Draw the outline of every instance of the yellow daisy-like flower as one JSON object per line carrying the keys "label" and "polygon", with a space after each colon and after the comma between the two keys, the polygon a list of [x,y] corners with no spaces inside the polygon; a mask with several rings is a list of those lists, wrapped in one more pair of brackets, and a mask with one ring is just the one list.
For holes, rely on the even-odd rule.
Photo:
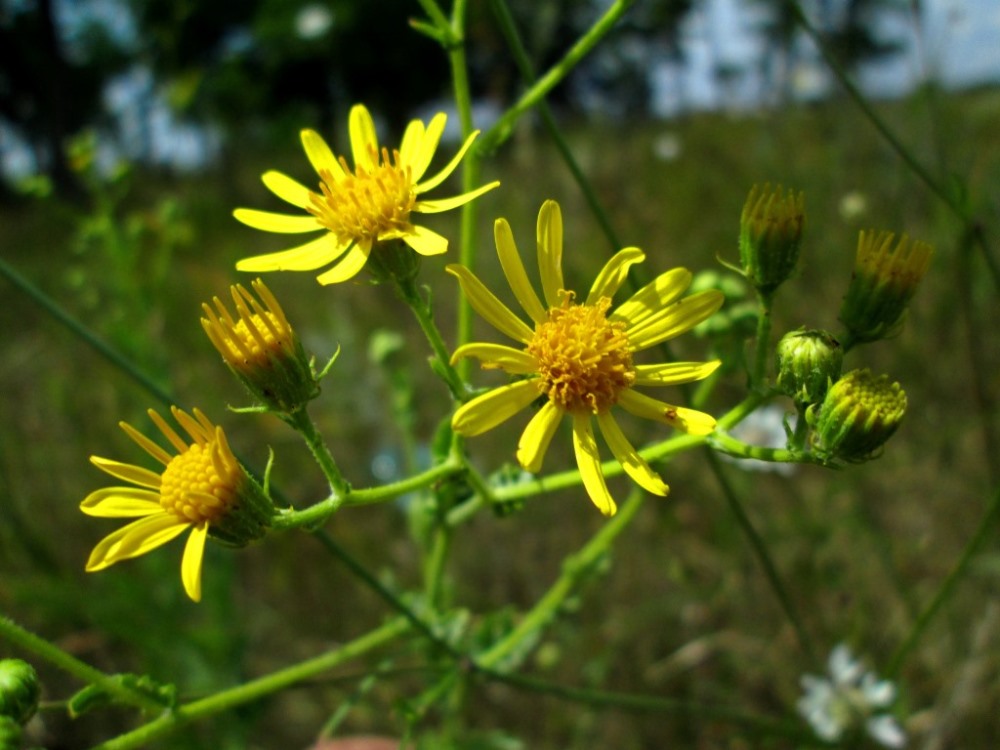
{"label": "yellow daisy-like flower", "polygon": [[314,191],[278,171],[267,171],[261,179],[277,197],[304,211],[307,215],[290,215],[240,208],[233,213],[236,219],[248,226],[269,232],[294,234],[324,231],[322,237],[285,251],[248,258],[236,263],[239,271],[262,272],[283,270],[310,271],[337,262],[331,269],[317,276],[321,284],[339,283],[354,277],[364,266],[376,242],[399,239],[421,255],[437,255],[447,251],[447,239],[428,228],[411,224],[411,213],[440,213],[462,205],[499,185],[498,180],[450,199],[424,200],[420,196],[438,186],[454,171],[480,131],[471,134],[454,158],[438,174],[421,181],[437,149],[446,121],[445,113],[437,113],[426,127],[420,120],[410,121],[398,151],[380,148],[370,112],[361,104],[352,107],[349,117],[350,142],[355,166],[353,172],[343,156],[336,158],[324,139],[313,130],[302,130],[301,137],[307,157],[320,178],[319,191]]}
{"label": "yellow daisy-like flower", "polygon": [[119,425],[135,442],[166,468],[159,474],[141,467],[95,456],[90,459],[100,470],[139,487],[108,487],[95,491],[85,498],[80,507],[85,514],[105,518],[139,518],[107,536],[93,550],[86,565],[88,573],[101,570],[121,561],[146,554],[190,529],[182,560],[181,577],[187,595],[196,602],[201,599],[201,572],[205,543],[211,526],[214,535],[227,542],[239,545],[263,536],[274,510],[268,499],[235,458],[221,428],[213,424],[196,408],[192,416],[173,406],[170,412],[190,437],[190,443],[178,435],[152,408],[147,413],[178,453],[174,456],[123,421]]}
{"label": "yellow daisy-like flower", "polygon": [[616,404],[629,412],[700,436],[712,432],[716,420],[708,414],[658,401],[635,390],[635,386],[667,386],[704,379],[718,367],[720,361],[635,364],[632,355],[688,331],[713,314],[724,302],[722,292],[710,290],[681,298],[693,278],[685,268],[665,272],[612,311],[612,298],[625,280],[629,267],[644,260],[644,254],[636,247],[623,248],[603,266],[583,303],[576,302],[576,293],[565,289],[562,269],[563,227],[560,206],[550,199],[540,209],[537,226],[537,254],[545,305],[530,284],[506,219],[495,221],[495,240],[502,268],[516,298],[533,323],[533,328],[503,305],[468,268],[452,264],[445,270],[457,277],[470,304],[490,324],[522,345],[522,349],[487,343],[469,343],[454,351],[453,362],[468,355],[480,359],[484,368],[499,368],[522,379],[490,391],[459,407],[451,423],[458,433],[471,437],[489,431],[544,395],[548,399],[522,432],[516,455],[522,467],[536,474],[563,414],[572,417],[574,454],[588,495],[602,513],[613,516],[617,507],[606,486],[592,424],[594,418],[615,458],[634,481],[649,492],[665,497],[670,489],[627,440],[610,410]]}

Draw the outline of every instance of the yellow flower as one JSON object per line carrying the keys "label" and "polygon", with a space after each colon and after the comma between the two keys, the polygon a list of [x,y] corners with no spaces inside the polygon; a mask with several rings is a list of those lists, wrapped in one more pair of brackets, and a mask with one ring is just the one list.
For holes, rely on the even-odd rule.
{"label": "yellow flower", "polygon": [[545,304],[540,301],[528,279],[506,219],[495,222],[495,238],[501,266],[515,296],[533,324],[533,328],[508,309],[466,267],[451,264],[446,270],[457,277],[470,304],[490,324],[522,345],[522,349],[487,343],[469,343],[454,351],[453,362],[468,355],[480,359],[484,368],[499,368],[522,379],[483,394],[458,408],[451,424],[458,433],[471,437],[492,429],[543,396],[548,400],[529,422],[520,439],[516,456],[522,467],[536,474],[563,414],[572,417],[574,452],[587,494],[604,515],[613,515],[617,507],[606,486],[592,424],[593,417],[613,454],[628,475],[645,490],[665,497],[670,489],[627,440],[610,410],[616,404],[629,412],[700,436],[712,432],[716,421],[708,414],[658,401],[635,390],[635,386],[666,386],[704,379],[718,367],[720,361],[635,364],[632,355],[688,331],[714,313],[723,304],[723,293],[713,289],[681,298],[693,278],[687,270],[679,267],[661,275],[611,312],[612,298],[625,280],[629,267],[644,260],[644,254],[635,246],[622,249],[604,265],[583,303],[576,302],[576,293],[565,289],[562,270],[563,228],[559,204],[546,200],[539,213],[537,228],[538,262]]}
{"label": "yellow flower", "polygon": [[147,413],[178,453],[174,456],[123,421],[119,425],[135,442],[165,467],[160,474],[141,467],[95,456],[90,459],[100,470],[139,487],[107,487],[91,493],[79,506],[86,515],[107,518],[139,518],[102,539],[93,550],[86,565],[87,572],[98,571],[118,562],[145,554],[191,529],[182,558],[181,577],[187,595],[196,602],[201,599],[201,572],[205,543],[211,527],[212,535],[237,546],[262,537],[275,511],[263,491],[236,460],[220,427],[214,425],[196,408],[192,416],[173,406],[170,412],[191,438],[190,444],[181,438],[153,409]]}
{"label": "yellow flower", "polygon": [[240,208],[233,213],[236,219],[248,226],[270,232],[295,234],[326,230],[320,238],[285,251],[248,258],[236,263],[239,271],[262,272],[283,270],[310,271],[337,262],[331,269],[317,276],[321,285],[346,281],[362,270],[376,242],[399,239],[421,255],[436,255],[447,251],[447,239],[429,229],[411,223],[411,213],[438,213],[463,205],[499,185],[496,181],[455,197],[435,200],[420,199],[422,194],[440,185],[455,169],[479,132],[472,133],[449,164],[435,175],[421,182],[438,146],[446,121],[445,113],[437,113],[426,127],[419,119],[409,122],[399,150],[380,149],[371,115],[361,104],[352,107],[349,118],[350,141],[355,167],[353,173],[343,155],[337,158],[322,137],[311,129],[302,130],[301,137],[307,157],[320,178],[319,191],[313,191],[278,171],[267,171],[262,177],[264,183],[277,197],[305,211],[307,215],[290,215]]}

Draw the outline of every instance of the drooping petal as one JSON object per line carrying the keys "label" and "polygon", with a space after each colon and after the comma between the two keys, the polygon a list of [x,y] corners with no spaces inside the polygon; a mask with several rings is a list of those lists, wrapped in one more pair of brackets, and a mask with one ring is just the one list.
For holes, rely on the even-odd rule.
{"label": "drooping petal", "polygon": [[481,434],[499,425],[526,407],[540,395],[534,380],[523,380],[496,388],[462,405],[455,413],[452,419],[452,427],[456,432],[469,437]]}
{"label": "drooping petal", "polygon": [[310,203],[310,190],[294,179],[278,171],[271,170],[262,174],[262,180],[266,187],[279,198],[299,208],[305,209]]}
{"label": "drooping petal", "polygon": [[180,534],[190,526],[189,522],[164,510],[162,513],[141,518],[113,532],[100,541],[94,548],[86,565],[86,571],[91,572],[98,571],[118,562],[139,556],[165,544]]}
{"label": "drooping petal", "polygon": [[335,261],[351,246],[350,241],[340,243],[332,233],[328,232],[316,239],[296,247],[274,253],[255,256],[237,261],[236,270],[248,272],[288,271],[303,271],[314,270]]}
{"label": "drooping petal", "polygon": [[446,253],[448,246],[448,239],[426,227],[414,225],[411,230],[402,235],[403,241],[419,254],[426,256],[436,255]]}
{"label": "drooping petal", "polygon": [[626,279],[629,268],[634,264],[642,262],[645,258],[644,254],[638,247],[625,247],[608,260],[596,278],[587,297],[586,304],[595,304],[602,297],[612,298]]}
{"label": "drooping petal", "polygon": [[[478,129],[472,133],[465,141],[459,150],[451,160],[444,168],[424,182],[418,184],[414,187],[414,191],[418,194],[432,190],[447,179],[457,167],[479,133]],[[419,178],[414,174],[414,181]]]}
{"label": "drooping petal", "polygon": [[309,129],[303,129],[300,134],[302,144],[307,157],[317,174],[321,174],[325,171],[329,172],[335,180],[344,177],[343,170],[327,143],[316,131]]}
{"label": "drooping petal", "polygon": [[544,323],[547,319],[547,314],[529,280],[521,259],[509,224],[506,219],[501,218],[496,220],[494,227],[495,242],[499,258],[505,275],[512,290],[522,307],[531,319],[537,324]]}
{"label": "drooping petal", "polygon": [[548,200],[543,203],[538,216],[536,234],[538,261],[544,298],[549,309],[561,306],[559,291],[565,289],[562,270],[563,230],[561,211],[558,203],[553,200]]}
{"label": "drooping petal", "polygon": [[603,475],[600,459],[590,420],[590,414],[573,414],[573,442],[576,459],[583,483],[589,497],[602,514],[609,516],[614,515],[617,509],[616,504],[609,492]]}
{"label": "drooping petal", "polygon": [[697,293],[684,298],[646,317],[640,324],[629,327],[626,331],[631,351],[639,351],[687,332],[716,312],[725,300],[722,292],[713,289]]}
{"label": "drooping petal", "polygon": [[290,215],[251,209],[240,208],[233,211],[233,216],[240,222],[252,228],[275,233],[295,234],[321,230],[323,227],[316,218],[310,215]]}
{"label": "drooping petal", "polygon": [[[416,148],[410,151],[401,148],[400,153],[402,163],[404,167],[408,165],[411,169],[411,178],[415,183],[419,182],[429,166],[437,149],[447,121],[447,116],[443,113],[438,113],[432,118],[425,131],[421,123],[421,137],[415,144]],[[402,145],[406,145],[405,137]],[[418,185],[417,193],[421,192]]]}
{"label": "drooping petal", "polygon": [[145,468],[96,456],[91,456],[90,461],[103,471],[115,477],[142,487],[158,490],[161,486],[160,475]]}
{"label": "drooping petal", "polygon": [[532,473],[538,473],[541,469],[545,454],[558,427],[564,412],[551,401],[547,401],[543,406],[532,418],[522,433],[519,442],[516,456],[518,461],[524,469]]}
{"label": "drooping petal", "polygon": [[428,214],[444,212],[463,205],[473,200],[481,195],[494,189],[500,185],[500,181],[494,181],[476,189],[450,198],[433,200],[422,200],[418,201],[414,204],[413,211]]}
{"label": "drooping petal", "polygon": [[368,110],[364,105],[359,104],[352,107],[349,114],[349,130],[352,153],[356,170],[362,168],[369,172],[378,165],[373,159],[377,158],[379,147],[373,120]]}
{"label": "drooping petal", "polygon": [[613,320],[623,321],[630,325],[637,325],[650,315],[679,298],[690,285],[692,276],[688,269],[676,268],[662,274],[638,291],[628,300],[614,310],[608,317]]}
{"label": "drooping petal", "polygon": [[316,277],[320,284],[325,285],[340,283],[354,277],[366,264],[372,248],[370,241],[355,243],[344,257],[332,268]]}
{"label": "drooping petal", "polygon": [[143,517],[163,512],[158,493],[142,489],[127,487],[107,487],[92,492],[81,502],[80,509],[83,513],[95,517],[111,518],[122,517]]}
{"label": "drooping petal", "polygon": [[444,269],[457,278],[468,302],[477,313],[498,330],[513,339],[528,345],[533,336],[532,330],[491,293],[473,273],[463,266],[456,264],[450,264]]}
{"label": "drooping petal", "polygon": [[636,375],[635,386],[662,386],[675,385],[698,381],[710,376],[721,364],[720,359],[706,362],[682,362],[640,365],[635,367]]}
{"label": "drooping petal", "polygon": [[498,344],[484,343],[470,343],[459,347],[452,355],[451,363],[455,364],[459,359],[466,357],[473,357],[480,360],[484,369],[498,368],[508,373],[520,375],[536,372],[538,367],[536,359],[525,351]]}
{"label": "drooping petal", "polygon": [[208,529],[208,522],[202,522],[194,527],[186,542],[181,565],[181,577],[184,588],[188,596],[195,602],[199,602],[201,598],[201,576],[204,552]]}
{"label": "drooping petal", "polygon": [[622,466],[628,475],[641,487],[651,493],[661,496],[667,496],[669,488],[659,475],[648,464],[639,454],[631,443],[622,432],[617,422],[609,410],[597,415],[597,420],[602,433],[616,459]]}
{"label": "drooping petal", "polygon": [[689,434],[696,435],[708,435],[715,429],[716,421],[711,415],[695,410],[670,404],[651,398],[632,389],[620,393],[618,404],[631,413],[643,418],[664,423]]}

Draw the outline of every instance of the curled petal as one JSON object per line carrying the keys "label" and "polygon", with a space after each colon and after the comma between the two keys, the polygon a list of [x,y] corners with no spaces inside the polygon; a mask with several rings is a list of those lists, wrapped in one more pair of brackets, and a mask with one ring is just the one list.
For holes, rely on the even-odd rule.
{"label": "curled petal", "polygon": [[98,571],[118,562],[142,555],[172,540],[190,526],[189,522],[167,511],[141,518],[113,532],[100,541],[93,550],[86,565],[86,571],[91,572]]}
{"label": "curled petal", "polygon": [[631,413],[640,417],[667,424],[688,434],[701,436],[709,434],[715,429],[716,421],[711,415],[695,410],[669,404],[649,397],[639,393],[633,389],[629,389],[620,393],[618,404]]}
{"label": "curled petal", "polygon": [[377,165],[374,160],[378,154],[379,148],[373,120],[369,111],[364,105],[357,104],[352,107],[349,114],[349,128],[350,140],[355,168],[370,171]]}
{"label": "curled petal", "polygon": [[638,325],[649,316],[680,297],[691,284],[692,274],[685,268],[676,268],[662,274],[634,294],[631,298],[615,309],[609,319],[623,321],[632,326]]}
{"label": "curled petal", "polygon": [[501,218],[496,220],[494,227],[494,234],[498,255],[505,275],[511,288],[522,307],[531,319],[537,324],[544,323],[547,319],[547,314],[529,280],[516,246],[510,226],[506,219]]}
{"label": "curled petal", "polygon": [[626,332],[632,350],[636,352],[687,332],[716,312],[724,301],[724,296],[719,290],[707,290],[686,297],[646,317],[643,321],[628,328]]}
{"label": "curled petal", "polygon": [[524,469],[532,473],[538,473],[541,469],[545,455],[564,412],[551,401],[547,401],[537,413],[531,419],[520,437],[516,456],[518,461]]}
{"label": "curled petal", "polygon": [[608,260],[596,278],[587,297],[586,304],[595,304],[601,297],[613,298],[615,294],[627,277],[628,271],[632,265],[642,262],[645,258],[644,254],[638,247],[628,247],[621,250]]}
{"label": "curled petal", "polygon": [[525,351],[502,345],[486,343],[470,343],[459,347],[452,355],[451,363],[455,364],[459,359],[466,357],[473,357],[480,360],[484,369],[498,368],[512,374],[523,375],[536,372],[538,367],[537,360]]}
{"label": "curled petal", "polygon": [[203,522],[193,528],[186,543],[182,559],[181,572],[182,583],[187,594],[194,602],[199,602],[201,598],[201,574],[206,540],[208,529],[208,522]]}
{"label": "curled petal", "polygon": [[238,261],[236,267],[238,271],[253,272],[284,271],[304,271],[317,269],[335,261],[351,246],[350,241],[341,244],[332,233],[327,232],[321,237],[299,246],[279,252],[255,256]]}
{"label": "curled petal", "polygon": [[[465,141],[460,149],[448,164],[434,176],[423,182],[418,184],[414,187],[414,191],[418,194],[432,190],[446,180],[457,167],[479,133],[479,131],[474,131]],[[420,179],[415,174],[413,180]]]}
{"label": "curled petal", "polygon": [[371,243],[359,243],[353,245],[344,257],[332,268],[316,277],[320,284],[326,285],[343,282],[353,277],[364,267],[371,252]]}
{"label": "curled petal", "polygon": [[407,137],[411,128],[408,126],[400,151],[400,157],[403,165],[411,167],[411,176],[413,181],[418,183],[428,168],[438,147],[440,139],[446,125],[447,117],[444,113],[437,113],[431,120],[425,129],[422,123],[414,120],[410,125],[419,124],[419,130],[414,134],[420,137],[413,138],[411,144],[407,144]]}
{"label": "curled petal", "polygon": [[533,380],[523,380],[497,388],[477,397],[460,407],[455,413],[452,419],[452,427],[456,432],[469,437],[481,434],[497,426],[525,408],[540,395],[537,386]]}
{"label": "curled petal", "polygon": [[95,456],[91,456],[90,461],[103,471],[115,477],[137,485],[155,490],[159,489],[161,485],[161,479],[160,475],[145,468]]}
{"label": "curled petal", "polygon": [[589,497],[602,514],[610,516],[615,514],[617,507],[608,490],[602,471],[600,459],[590,421],[590,414],[573,414],[573,442],[576,459],[583,483]]}
{"label": "curled petal", "polygon": [[538,216],[536,235],[538,262],[545,301],[549,308],[561,307],[560,291],[565,289],[562,268],[563,236],[563,223],[559,204],[553,200],[548,200],[543,203]]}
{"label": "curled petal", "polygon": [[494,181],[476,189],[450,198],[433,200],[421,200],[416,202],[413,209],[416,212],[430,214],[444,212],[463,205],[473,200],[481,195],[494,189],[500,185],[500,181]]}
{"label": "curled petal", "polygon": [[682,362],[642,365],[636,366],[636,377],[635,386],[662,386],[683,384],[704,379],[713,373],[721,364],[720,359],[707,362]]}
{"label": "curled petal", "polygon": [[468,302],[477,313],[498,330],[513,339],[527,344],[533,339],[533,331],[494,295],[485,286],[473,273],[463,266],[456,264],[447,265],[445,270],[457,278]]}
{"label": "curled petal", "polygon": [[158,492],[128,487],[109,487],[97,490],[91,493],[81,502],[80,509],[85,514],[96,517],[114,518],[119,517],[143,517],[153,515],[163,511]]}
{"label": "curled petal", "polygon": [[602,433],[616,459],[631,478],[641,487],[651,493],[661,496],[666,496],[669,492],[669,488],[660,477],[639,454],[622,432],[613,415],[609,411],[597,414],[597,420]]}

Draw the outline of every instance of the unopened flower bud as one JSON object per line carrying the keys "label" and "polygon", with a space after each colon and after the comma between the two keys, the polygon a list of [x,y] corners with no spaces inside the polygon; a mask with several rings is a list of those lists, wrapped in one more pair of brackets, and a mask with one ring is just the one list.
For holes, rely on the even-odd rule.
{"label": "unopened flower bud", "polygon": [[0,717],[8,717],[21,726],[32,717],[37,709],[40,693],[40,686],[36,671],[31,665],[21,659],[0,659]]}
{"label": "unopened flower bud", "polygon": [[840,377],[843,360],[843,351],[838,341],[826,331],[801,328],[785,335],[778,343],[776,354],[777,386],[799,405],[805,406],[821,402],[831,384]]}
{"label": "unopened flower bud", "polygon": [[907,402],[905,393],[897,382],[891,382],[887,375],[874,376],[868,369],[850,371],[829,389],[814,421],[818,452],[828,457],[850,462],[860,462],[870,459],[884,445],[897,429],[905,413]]}
{"label": "unopened flower bud", "polygon": [[790,276],[796,267],[804,221],[804,199],[802,193],[784,192],[780,184],[773,189],[766,183],[763,188],[757,185],[752,188],[744,205],[741,216],[739,245],[741,262],[745,276],[762,295],[769,296]]}

